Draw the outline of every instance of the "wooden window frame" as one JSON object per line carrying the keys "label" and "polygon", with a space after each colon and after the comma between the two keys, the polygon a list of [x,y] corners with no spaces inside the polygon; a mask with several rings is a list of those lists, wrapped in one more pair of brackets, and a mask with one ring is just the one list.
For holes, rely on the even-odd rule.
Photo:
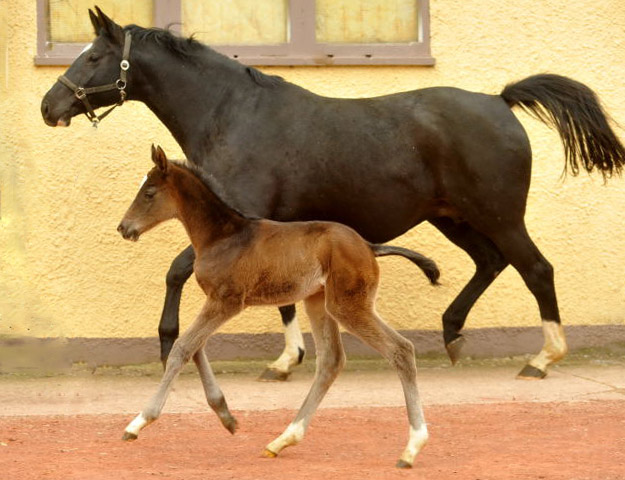
{"label": "wooden window frame", "polygon": [[[276,45],[219,45],[210,47],[247,65],[264,66],[331,65],[434,65],[435,61],[430,52],[429,0],[418,0],[418,41],[405,43],[321,43],[315,40],[315,0],[289,0],[288,14],[290,30],[290,37],[287,43]],[[35,65],[70,65],[84,48],[85,43],[54,43],[48,41],[47,0],[37,0],[37,54],[35,58]],[[169,28],[179,35],[182,15],[181,0],[154,0],[154,27]]]}

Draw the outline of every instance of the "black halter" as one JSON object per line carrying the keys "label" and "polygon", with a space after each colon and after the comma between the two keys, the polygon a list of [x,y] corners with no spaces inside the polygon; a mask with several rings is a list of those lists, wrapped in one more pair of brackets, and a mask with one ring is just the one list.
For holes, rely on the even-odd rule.
{"label": "black halter", "polygon": [[[94,127],[115,108],[123,104],[127,96],[126,90],[127,82],[126,83],[127,72],[130,67],[129,58],[129,54],[131,42],[131,37],[130,32],[126,32],[122,60],[120,63],[120,77],[116,82],[101,86],[87,88],[78,86],[70,80],[65,75],[59,76],[58,81],[72,90],[77,98],[82,101],[85,106],[86,110],[85,114],[92,123]],[[116,89],[120,92],[120,100],[114,105],[99,116],[95,113],[87,98],[87,94],[99,93]]]}

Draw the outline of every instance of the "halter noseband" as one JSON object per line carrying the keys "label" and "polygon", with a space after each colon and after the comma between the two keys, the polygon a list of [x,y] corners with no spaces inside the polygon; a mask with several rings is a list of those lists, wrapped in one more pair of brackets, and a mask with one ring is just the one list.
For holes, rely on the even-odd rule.
{"label": "halter noseband", "polygon": [[[73,91],[76,98],[82,101],[86,109],[85,115],[91,121],[93,126],[97,127],[100,121],[105,117],[115,108],[123,104],[127,97],[126,89],[127,83],[127,72],[130,67],[129,56],[131,41],[131,36],[130,32],[126,32],[122,60],[120,63],[120,78],[113,83],[101,86],[87,88],[78,86],[70,80],[64,75],[59,76],[58,81]],[[118,90],[120,94],[120,100],[110,108],[100,115],[96,114],[88,100],[87,95],[111,90]]]}

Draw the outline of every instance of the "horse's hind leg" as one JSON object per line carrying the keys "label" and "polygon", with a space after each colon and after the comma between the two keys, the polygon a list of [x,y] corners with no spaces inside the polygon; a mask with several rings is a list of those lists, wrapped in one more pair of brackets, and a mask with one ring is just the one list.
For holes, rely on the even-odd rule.
{"label": "horse's hind leg", "polygon": [[529,289],[537,300],[542,321],[544,340],[544,345],[539,354],[532,358],[528,364],[519,374],[519,378],[530,379],[540,379],[546,376],[548,367],[565,356],[568,349],[563,329],[561,325],[554,284],[554,275],[552,266],[542,255],[527,233],[525,226],[522,224],[517,227],[493,233],[493,240],[508,260],[518,271]]}
{"label": "horse's hind leg", "polygon": [[416,378],[417,369],[415,359],[415,350],[413,344],[383,322],[371,307],[365,307],[360,312],[354,311],[347,314],[340,310],[330,312],[343,326],[367,344],[379,352],[397,371],[403,388],[410,426],[409,433],[409,441],[397,463],[397,467],[404,468],[410,468],[413,464],[415,457],[428,441],[428,432],[418,392]]}
{"label": "horse's hind leg", "polygon": [[161,355],[161,360],[164,367],[173,345],[179,334],[179,315],[180,303],[183,286],[193,272],[193,266],[195,258],[195,254],[191,245],[182,251],[174,260],[171,265],[166,277],[166,294],[162,313],[158,328],[160,341]]}
{"label": "horse's hind leg", "polygon": [[288,305],[279,308],[282,320],[285,330],[284,334],[285,340],[285,347],[278,359],[268,366],[260,376],[258,380],[263,381],[286,381],[291,373],[291,368],[300,364],[303,360],[305,352],[305,348],[303,338],[296,315],[295,305]]}
{"label": "horse's hind leg", "polygon": [[233,434],[235,433],[237,426],[237,422],[229,410],[224,396],[217,382],[212,369],[204,351],[204,345],[193,355],[193,359],[198,369],[207,401],[209,405],[215,412],[225,428]]}
{"label": "horse's hind leg", "polygon": [[280,436],[268,444],[264,452],[264,456],[274,457],[286,447],[299,443],[303,438],[306,430],[314,413],[333,382],[338,375],[345,362],[345,356],[337,323],[326,313],[324,295],[322,293],[306,299],[305,304],[316,348],[316,369],[314,381],[309,392],[296,417]]}
{"label": "horse's hind leg", "polygon": [[437,218],[429,221],[437,228],[451,241],[467,252],[474,262],[476,267],[476,271],[471,279],[445,311],[442,318],[443,324],[443,333],[446,350],[453,365],[457,362],[465,340],[461,333],[470,310],[482,294],[491,284],[508,263],[495,244],[488,238],[474,229],[466,222],[458,223],[449,218]]}

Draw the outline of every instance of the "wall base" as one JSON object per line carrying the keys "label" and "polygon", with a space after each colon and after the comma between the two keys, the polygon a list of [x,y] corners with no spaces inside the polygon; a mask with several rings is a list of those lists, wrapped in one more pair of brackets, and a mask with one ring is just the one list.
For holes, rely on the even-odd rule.
{"label": "wall base", "polygon": [[[38,366],[47,370],[54,370],[79,362],[93,366],[138,364],[159,361],[159,344],[157,338],[86,338],[44,339],[28,338],[0,338],[0,372],[14,371]],[[474,357],[497,357],[519,355],[539,352],[543,342],[542,329],[538,327],[498,328],[471,329],[464,332],[467,339],[463,354]],[[217,334],[210,338],[207,345],[207,352],[210,360],[258,359],[276,359],[284,345],[283,335],[278,333],[262,334]],[[618,343],[625,343],[625,325],[600,325],[596,326],[566,326],[565,330],[571,351],[593,347],[602,347]],[[414,342],[418,354],[445,354],[440,331],[407,330],[399,332]],[[378,354],[349,334],[343,333],[344,346],[348,356],[374,356]],[[314,352],[314,345],[310,334],[303,334],[309,354]]]}

